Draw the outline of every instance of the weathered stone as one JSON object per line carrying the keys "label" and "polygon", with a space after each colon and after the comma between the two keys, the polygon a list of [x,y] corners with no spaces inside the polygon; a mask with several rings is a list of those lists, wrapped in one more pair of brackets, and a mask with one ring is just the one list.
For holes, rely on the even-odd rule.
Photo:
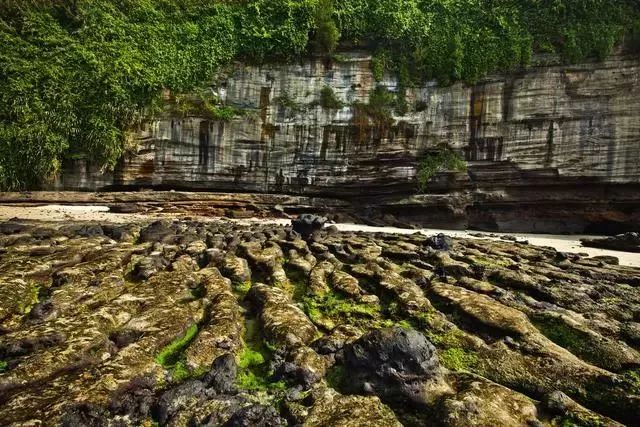
{"label": "weathered stone", "polygon": [[[407,105],[422,105],[420,109],[410,108],[406,115],[394,117],[390,127],[362,115],[356,104],[367,103],[374,87],[380,83],[394,90],[398,87],[397,76],[387,75],[381,83],[372,77],[371,56],[358,52],[346,52],[344,61],[333,62],[329,68],[316,59],[288,65],[277,64],[254,66],[240,63],[223,83],[227,89],[227,103],[257,112],[228,122],[209,120],[203,117],[161,117],[142,126],[136,137],[138,152],[129,154],[117,172],[104,172],[83,160],[68,162],[62,176],[53,186],[68,189],[102,189],[110,187],[139,186],[141,182],[164,186],[177,185],[196,189],[313,195],[332,194],[353,198],[356,212],[374,211],[381,220],[389,213],[398,221],[411,222],[425,221],[434,226],[443,225],[521,231],[638,231],[639,222],[637,185],[640,179],[637,161],[639,130],[631,125],[640,112],[635,80],[640,68],[637,56],[615,55],[604,61],[566,65],[547,56],[533,59],[532,67],[509,74],[493,75],[471,86],[460,83],[445,87],[428,84],[406,90]],[[433,177],[428,188],[437,194],[414,196],[420,155],[445,143],[464,156],[469,173],[446,172]],[[339,99],[354,105],[340,110],[326,109],[313,103],[328,83]],[[227,204],[221,206],[239,218],[256,214],[253,210]],[[286,93],[287,98],[304,109],[284,107],[275,101]],[[287,206],[281,199],[270,203],[269,210],[279,204]],[[585,134],[592,143],[584,145]]]}
{"label": "weathered stone", "polygon": [[583,239],[581,243],[585,246],[631,252],[640,252],[640,233],[636,232],[630,232],[618,236],[599,239]]}
{"label": "weathered stone", "polygon": [[423,386],[425,382],[433,381],[441,375],[440,363],[434,347],[423,335],[414,330],[407,330],[397,327],[386,329],[380,329],[367,334],[345,347],[345,365],[349,375],[348,388],[357,392],[362,392],[365,383],[369,383],[375,393],[380,396],[391,401],[406,400],[416,403],[424,403]]}
{"label": "weathered stone", "polygon": [[214,360],[208,373],[202,378],[207,387],[213,389],[216,393],[223,394],[229,394],[235,391],[235,381],[237,373],[237,367],[235,357],[231,354],[228,353],[218,357]]}
{"label": "weathered stone", "polygon": [[367,425],[385,427],[398,427],[403,426],[388,407],[381,403],[377,397],[352,396],[341,395],[330,389],[323,389],[314,393],[314,402],[303,422],[303,426],[308,427],[333,426],[346,427],[357,427]]}
{"label": "weathered stone", "polygon": [[283,427],[287,425],[286,421],[280,417],[277,411],[272,406],[256,405],[243,408],[234,414],[224,425],[224,427]]}
{"label": "weathered stone", "polygon": [[229,352],[235,352],[241,345],[241,335],[242,331],[240,307],[236,298],[233,293],[230,280],[223,277],[217,269],[212,268],[200,271],[200,283],[203,287],[204,295],[209,302],[205,316],[207,323],[199,328],[199,333],[187,350],[184,355],[187,366],[193,369],[201,369],[210,365],[219,356]]}
{"label": "weathered stone", "polygon": [[230,278],[233,283],[246,283],[251,281],[251,271],[246,259],[237,257],[231,253],[227,253],[223,260],[221,269],[224,274]]}
{"label": "weathered stone", "polygon": [[255,304],[259,309],[260,317],[267,337],[275,342],[294,347],[304,344],[308,344],[315,338],[317,331],[315,327],[307,317],[302,310],[293,304],[285,292],[278,288],[268,286],[261,284],[256,284],[250,290],[247,298]]}
{"label": "weathered stone", "polygon": [[458,376],[455,383],[457,388],[455,396],[447,397],[442,404],[445,413],[443,423],[448,426],[456,427],[477,426],[529,426],[541,424],[535,402],[525,396],[480,377],[466,376]]}
{"label": "weathered stone", "polygon": [[584,425],[591,426],[622,427],[622,424],[616,422],[608,418],[597,414],[578,404],[565,394],[559,391],[556,391],[549,394],[543,402],[548,410],[553,413],[561,416],[566,419],[568,418]]}
{"label": "weathered stone", "polygon": [[430,290],[436,295],[448,301],[463,313],[488,327],[514,334],[521,335],[525,335],[533,333],[537,333],[537,329],[530,323],[526,315],[519,311],[503,305],[488,297],[474,292],[441,283],[432,283]]}

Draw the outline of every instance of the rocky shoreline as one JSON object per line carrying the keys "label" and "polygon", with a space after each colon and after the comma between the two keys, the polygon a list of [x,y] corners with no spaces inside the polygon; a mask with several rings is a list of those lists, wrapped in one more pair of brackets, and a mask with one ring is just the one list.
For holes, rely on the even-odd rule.
{"label": "rocky shoreline", "polygon": [[509,241],[451,239],[448,250],[434,249],[434,241],[425,235],[341,232],[331,226],[303,241],[290,227],[217,221],[162,220],[112,224],[12,220],[0,223],[0,361],[0,423],[7,425],[309,425],[568,425],[637,425],[640,421],[640,269],[613,265],[606,259],[592,259]]}

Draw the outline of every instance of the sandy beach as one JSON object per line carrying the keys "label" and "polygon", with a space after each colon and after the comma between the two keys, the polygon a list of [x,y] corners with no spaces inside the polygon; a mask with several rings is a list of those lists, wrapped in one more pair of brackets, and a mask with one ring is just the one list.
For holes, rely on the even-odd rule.
{"label": "sandy beach", "polygon": [[[452,237],[478,239],[484,238],[497,240],[506,235],[516,237],[518,241],[528,241],[531,245],[552,247],[559,251],[566,252],[587,254],[591,257],[598,256],[614,256],[619,259],[621,265],[636,267],[640,267],[640,254],[586,247],[581,245],[580,239],[595,236],[573,235],[557,235],[510,233],[480,233],[476,231],[436,229],[427,228],[419,229],[408,229],[392,227],[379,227],[345,223],[334,224],[340,231],[358,231],[372,233],[381,232],[399,234],[410,234],[418,232],[428,235],[443,233]],[[128,214],[112,213],[107,206],[73,205],[14,206],[0,206],[0,222],[13,218],[46,221],[92,221],[112,223],[124,223],[140,221],[149,221],[160,218],[171,218],[196,217],[186,214],[165,214],[161,212],[140,214]],[[231,221],[250,223],[255,222],[285,225],[291,222],[286,219],[273,219],[251,218]],[[198,220],[209,221],[215,221],[221,217],[197,217]]]}

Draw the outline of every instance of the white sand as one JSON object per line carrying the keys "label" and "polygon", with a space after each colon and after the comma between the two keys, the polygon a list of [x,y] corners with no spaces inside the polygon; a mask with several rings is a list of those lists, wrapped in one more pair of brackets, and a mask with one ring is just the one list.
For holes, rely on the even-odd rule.
{"label": "white sand", "polygon": [[[144,214],[118,214],[110,213],[108,207],[87,205],[71,206],[51,205],[32,207],[10,205],[12,206],[0,206],[0,221],[16,217],[21,219],[51,221],[92,221],[118,223],[123,223],[167,217],[195,216],[187,214],[182,215],[156,213]],[[559,251],[575,253],[584,253],[590,256],[614,256],[619,258],[621,265],[640,267],[640,254],[585,247],[581,246],[580,239],[593,236],[567,235],[553,235],[510,233],[490,233],[497,236],[508,235],[516,237],[519,241],[526,240],[532,245],[552,247]],[[418,232],[429,235],[443,233],[453,237],[476,239],[470,233],[476,234],[478,232],[455,230],[427,229],[414,230],[391,227],[377,227],[353,224],[335,224],[340,231],[380,232],[400,234],[410,234]],[[258,219],[233,220],[242,223],[258,222],[285,225],[290,224],[290,220],[284,219]],[[198,217],[199,220],[210,221],[221,218],[205,217]],[[487,233],[481,238],[490,238]]]}

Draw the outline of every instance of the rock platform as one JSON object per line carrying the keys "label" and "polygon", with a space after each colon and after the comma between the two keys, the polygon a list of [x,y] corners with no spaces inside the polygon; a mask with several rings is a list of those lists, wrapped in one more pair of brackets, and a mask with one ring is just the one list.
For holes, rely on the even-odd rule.
{"label": "rock platform", "polygon": [[436,250],[429,236],[347,232],[328,227],[304,240],[287,226],[231,223],[230,221],[167,220],[120,223],[17,221],[0,222],[0,425],[193,426],[215,425],[396,426],[400,425],[489,426],[639,425],[640,419],[640,269],[517,242],[450,238],[447,250]]}

